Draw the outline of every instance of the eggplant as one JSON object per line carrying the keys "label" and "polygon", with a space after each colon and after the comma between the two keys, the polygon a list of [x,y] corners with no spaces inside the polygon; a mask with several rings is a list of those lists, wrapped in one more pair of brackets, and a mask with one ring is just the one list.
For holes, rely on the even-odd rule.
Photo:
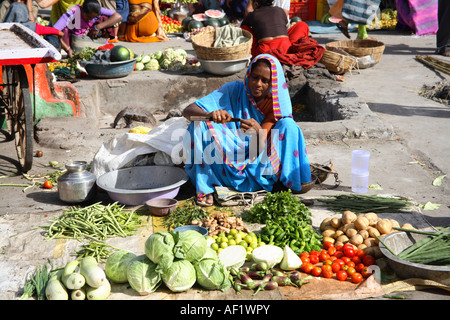
{"label": "eggplant", "polygon": [[297,287],[297,284],[296,284],[290,280],[291,279],[287,276],[275,276],[271,278],[273,279],[272,280],[276,282],[279,286],[283,286],[292,285]]}
{"label": "eggplant", "polygon": [[264,290],[273,290],[277,288],[278,288],[278,283],[275,281],[270,280],[268,281],[262,281],[258,286],[256,290],[253,294],[254,295],[256,295],[259,291]]}
{"label": "eggplant", "polygon": [[301,279],[301,275],[299,271],[293,271],[293,272],[289,274],[289,277],[292,282],[294,282],[300,279]]}

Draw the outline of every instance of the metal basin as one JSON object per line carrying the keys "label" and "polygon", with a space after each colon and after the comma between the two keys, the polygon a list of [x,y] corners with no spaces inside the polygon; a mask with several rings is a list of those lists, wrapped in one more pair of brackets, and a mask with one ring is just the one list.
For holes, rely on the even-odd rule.
{"label": "metal basin", "polygon": [[[409,262],[398,258],[389,252],[383,244],[379,243],[380,250],[388,260],[391,267],[398,277],[405,279],[414,278],[429,279],[443,284],[450,285],[450,266],[435,266]],[[397,232],[386,235],[382,240],[395,254],[397,254],[417,242],[426,237],[426,235],[424,235],[402,232]]]}
{"label": "metal basin", "polygon": [[206,72],[217,75],[230,75],[238,72],[246,68],[251,58],[251,56],[243,59],[233,60],[221,61],[209,60],[197,59],[201,64],[202,67]]}
{"label": "metal basin", "polygon": [[135,67],[136,59],[131,60],[114,62],[104,63],[106,64],[88,63],[84,66],[86,70],[89,75],[96,78],[102,78],[107,79],[124,77],[131,73]]}
{"label": "metal basin", "polygon": [[111,199],[126,205],[144,205],[149,199],[166,198],[175,198],[179,191],[180,186],[187,182],[189,178],[185,171],[181,168],[170,166],[138,166],[134,167],[121,169],[108,172],[97,178],[97,185],[106,191]]}

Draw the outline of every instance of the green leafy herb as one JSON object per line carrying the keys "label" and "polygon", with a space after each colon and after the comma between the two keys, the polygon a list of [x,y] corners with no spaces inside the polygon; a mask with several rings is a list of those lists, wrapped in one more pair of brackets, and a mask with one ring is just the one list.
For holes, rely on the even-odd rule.
{"label": "green leafy herb", "polygon": [[186,201],[186,204],[182,206],[178,206],[175,210],[171,212],[171,214],[164,219],[163,225],[168,229],[172,228],[174,229],[183,225],[191,224],[191,221],[194,220],[202,221],[206,217],[208,216],[208,212],[199,207],[195,206],[192,201]]}

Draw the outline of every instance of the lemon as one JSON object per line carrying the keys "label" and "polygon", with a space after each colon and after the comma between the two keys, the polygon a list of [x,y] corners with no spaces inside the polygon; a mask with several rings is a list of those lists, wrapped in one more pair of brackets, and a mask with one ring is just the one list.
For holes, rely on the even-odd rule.
{"label": "lemon", "polygon": [[219,245],[216,243],[212,243],[211,246],[212,249],[216,251],[219,249]]}

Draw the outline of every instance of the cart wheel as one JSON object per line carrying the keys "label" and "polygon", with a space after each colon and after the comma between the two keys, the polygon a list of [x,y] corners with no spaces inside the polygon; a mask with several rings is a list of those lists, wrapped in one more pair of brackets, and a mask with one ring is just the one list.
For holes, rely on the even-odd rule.
{"label": "cart wheel", "polygon": [[33,112],[30,95],[28,79],[23,65],[7,66],[3,73],[3,78],[4,84],[10,84],[4,87],[7,89],[6,97],[9,104],[8,113],[8,126],[11,133],[15,139],[15,145],[18,158],[22,171],[26,172],[31,169],[33,160]]}

